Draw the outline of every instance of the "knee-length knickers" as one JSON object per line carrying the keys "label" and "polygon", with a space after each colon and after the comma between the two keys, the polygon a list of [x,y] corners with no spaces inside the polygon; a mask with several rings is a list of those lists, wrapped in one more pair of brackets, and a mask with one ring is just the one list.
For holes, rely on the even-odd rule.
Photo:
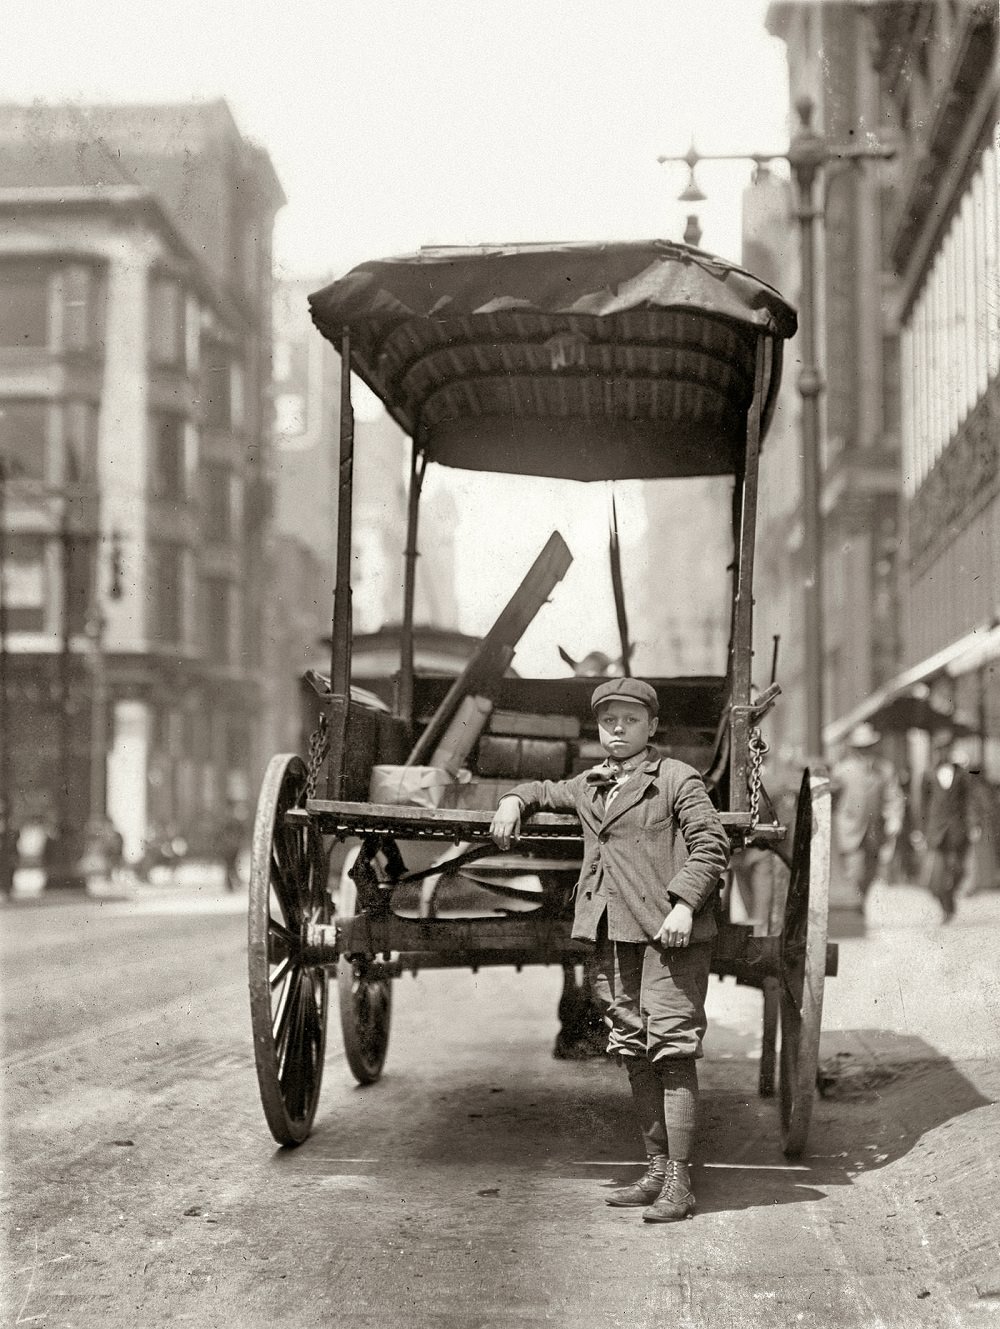
{"label": "knee-length knickers", "polygon": [[593,964],[593,988],[604,1009],[611,1029],[607,1051],[624,1056],[643,1056],[654,1062],[662,1058],[702,1058],[702,1042],[706,1029],[705,1005],[713,946],[711,941],[682,947],[667,948],[653,943],[611,942],[602,927]]}

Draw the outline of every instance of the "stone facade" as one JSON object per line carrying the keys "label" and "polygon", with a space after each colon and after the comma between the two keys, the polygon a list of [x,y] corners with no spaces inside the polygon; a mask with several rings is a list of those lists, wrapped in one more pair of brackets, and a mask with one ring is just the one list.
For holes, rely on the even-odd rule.
{"label": "stone facade", "polygon": [[138,859],[148,841],[179,837],[194,851],[209,847],[228,798],[246,799],[255,783],[263,760],[262,707],[267,698],[264,614],[268,596],[271,228],[283,197],[266,155],[243,140],[223,103],[177,107],[0,107],[1,281],[7,301],[0,334],[0,444],[7,458],[5,584],[14,592],[6,642],[10,708],[18,723],[10,753],[14,822],[42,816],[60,828],[69,858],[88,818],[105,808],[122,832],[128,856]]}

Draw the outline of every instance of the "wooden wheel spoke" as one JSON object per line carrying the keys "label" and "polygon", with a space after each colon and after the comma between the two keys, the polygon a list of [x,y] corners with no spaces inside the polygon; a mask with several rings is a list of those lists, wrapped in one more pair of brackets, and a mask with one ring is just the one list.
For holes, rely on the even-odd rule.
{"label": "wooden wheel spoke", "polygon": [[276,1051],[280,1054],[284,1047],[286,1038],[290,1011],[297,989],[297,970],[289,966],[285,974],[283,986],[279,994],[273,1011],[272,1022],[272,1035]]}
{"label": "wooden wheel spoke", "polygon": [[320,1001],[318,995],[319,981],[313,973],[309,975],[308,994],[305,1001],[305,1028],[311,1065],[314,1072],[320,1060],[322,1045],[322,1031]]}
{"label": "wooden wheel spoke", "polygon": [[290,960],[288,956],[284,955],[276,962],[274,967],[269,976],[269,982],[272,990],[285,980],[290,968]]}
{"label": "wooden wheel spoke", "polygon": [[[306,1032],[308,1021],[308,1001],[305,995],[305,988],[308,981],[304,972],[300,971],[294,1011],[281,1072],[279,1076],[285,1086],[290,1114],[296,1119],[305,1114],[308,1102],[309,1087],[313,1080],[314,1064],[306,1064],[307,1043]],[[298,1055],[294,1056],[289,1055],[293,1047]]]}
{"label": "wooden wheel spoke", "polygon": [[291,991],[282,1013],[280,1021],[275,1024],[275,1045],[278,1056],[278,1071],[279,1079],[284,1079],[289,1062],[288,1053],[290,1048],[297,1040],[293,1037],[297,1033],[301,1015],[302,993],[302,970],[297,968],[291,973],[289,985]]}
{"label": "wooden wheel spoke", "polygon": [[281,958],[289,955],[297,949],[298,940],[295,934],[278,919],[269,914],[268,925],[268,950],[269,958]]}
{"label": "wooden wheel spoke", "polygon": [[283,854],[279,849],[279,842],[276,836],[272,844],[272,863],[276,871],[272,875],[275,892],[278,897],[286,918],[290,924],[296,927],[301,918],[301,906],[299,898],[299,888],[301,881],[300,863],[291,855]]}

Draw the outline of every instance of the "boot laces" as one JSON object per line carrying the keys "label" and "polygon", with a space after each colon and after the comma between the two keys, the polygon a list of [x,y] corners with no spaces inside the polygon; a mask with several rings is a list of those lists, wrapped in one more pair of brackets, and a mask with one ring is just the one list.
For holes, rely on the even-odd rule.
{"label": "boot laces", "polygon": [[687,1174],[687,1164],[669,1159],[667,1164],[665,1181],[662,1193],[669,1201],[676,1203],[681,1203],[685,1201],[690,1193]]}
{"label": "boot laces", "polygon": [[649,1157],[647,1169],[638,1184],[643,1187],[655,1184],[662,1184],[669,1170],[669,1162],[658,1157]]}

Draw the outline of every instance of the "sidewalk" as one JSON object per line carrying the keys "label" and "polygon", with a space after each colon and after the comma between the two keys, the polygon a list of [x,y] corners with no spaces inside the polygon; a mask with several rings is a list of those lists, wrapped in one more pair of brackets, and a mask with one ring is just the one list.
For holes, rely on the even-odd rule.
{"label": "sidewalk", "polygon": [[823,1057],[849,1048],[839,1036],[862,1037],[871,1055],[875,1044],[889,1040],[897,1059],[909,1048],[916,1059],[936,1055],[958,1061],[994,1058],[1000,1043],[1000,996],[995,957],[1000,947],[1000,892],[992,891],[960,897],[955,919],[943,925],[939,905],[923,890],[912,885],[876,885],[866,905],[866,936],[840,942],[839,974],[825,983]]}
{"label": "sidewalk", "polygon": [[33,869],[20,869],[15,872],[13,897],[4,902],[7,906],[53,906],[91,901],[104,903],[214,895],[237,899],[245,895],[246,872],[243,872],[244,892],[229,893],[225,889],[225,870],[221,864],[208,861],[190,860],[173,867],[154,867],[147,878],[141,878],[127,869],[111,878],[92,879],[86,887],[45,889],[44,872]]}

